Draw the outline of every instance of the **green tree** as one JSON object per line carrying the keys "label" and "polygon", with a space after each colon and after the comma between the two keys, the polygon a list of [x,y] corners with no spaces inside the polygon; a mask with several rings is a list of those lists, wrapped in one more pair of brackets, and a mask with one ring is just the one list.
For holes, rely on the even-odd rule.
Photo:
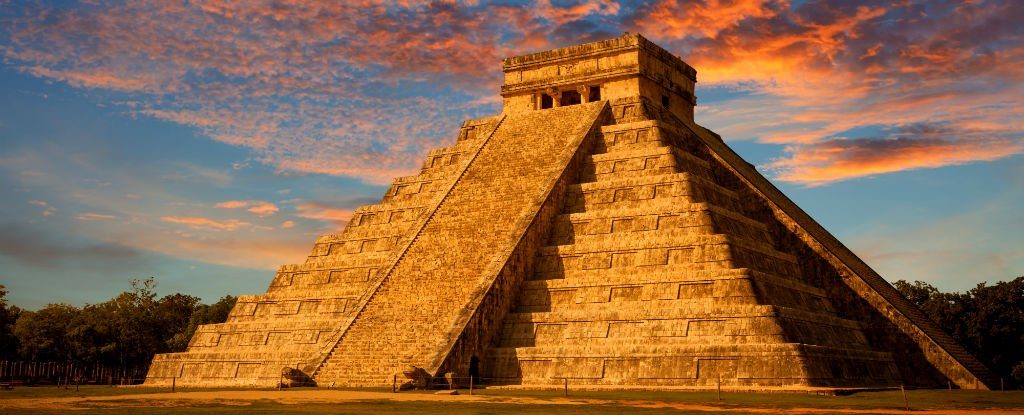
{"label": "green tree", "polygon": [[41,360],[75,361],[82,363],[132,368],[148,365],[154,354],[184,350],[199,325],[225,322],[237,299],[233,296],[225,296],[213,304],[202,304],[197,297],[176,293],[157,298],[155,279],[149,278],[142,280],[132,280],[130,289],[105,302],[86,305],[80,309],[66,304],[51,304],[36,312],[23,311],[14,306],[8,307],[6,299],[7,290],[0,285],[0,356],[9,359],[17,358]]}
{"label": "green tree", "polygon": [[68,360],[72,355],[68,333],[69,329],[80,309],[66,304],[50,304],[35,312],[26,311],[21,313],[16,322],[14,332],[18,338],[19,352],[22,358],[32,360]]}
{"label": "green tree", "polygon": [[4,285],[0,285],[0,359],[6,360],[18,358],[18,339],[14,332],[16,322],[22,310],[15,306],[9,305],[6,297],[9,292]]}
{"label": "green tree", "polygon": [[912,283],[897,281],[894,286],[980,360],[1000,376],[1013,378],[1024,385],[1024,276],[1013,280],[990,285],[983,283],[964,293],[943,293],[930,284],[919,281]]}
{"label": "green tree", "polygon": [[966,311],[967,320],[963,327],[965,342],[979,358],[987,362],[1003,376],[1011,375],[1011,368],[1024,360],[1024,285],[1024,276],[1010,281],[1000,282],[990,286],[985,283],[981,283],[967,293],[971,299],[970,308]]}
{"label": "green tree", "polygon": [[103,304],[107,309],[111,320],[117,329],[111,337],[110,350],[116,353],[120,365],[127,366],[145,365],[153,354],[161,350],[163,345],[160,339],[165,333],[161,324],[153,324],[159,321],[155,288],[157,284],[153,278],[142,280],[131,280],[132,289],[122,293],[113,299]]}

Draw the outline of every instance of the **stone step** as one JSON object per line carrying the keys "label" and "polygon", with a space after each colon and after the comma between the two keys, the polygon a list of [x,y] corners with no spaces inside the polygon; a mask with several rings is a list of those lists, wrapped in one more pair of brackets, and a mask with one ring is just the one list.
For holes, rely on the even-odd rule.
{"label": "stone step", "polygon": [[756,291],[767,287],[750,281],[736,280],[732,284],[688,283],[659,283],[644,285],[633,284],[594,286],[553,289],[532,289],[524,288],[519,294],[514,312],[555,312],[573,309],[593,309],[605,307],[617,308],[652,307],[664,308],[683,307],[689,303],[702,303],[706,304],[725,303],[741,305],[771,304],[809,311],[833,313],[834,309],[827,298],[810,295],[802,292],[767,286],[772,292],[766,295]]}
{"label": "stone step", "polygon": [[665,229],[687,229],[694,233],[713,234],[725,234],[743,237],[755,241],[770,243],[772,240],[764,224],[723,208],[703,203],[652,203],[636,206],[631,209],[605,209],[586,212],[562,214],[557,217],[552,225],[551,245],[562,245],[574,243],[577,238],[588,235],[629,234],[629,238],[640,237],[650,232],[659,232]]}
{"label": "stone step", "polygon": [[684,265],[679,267],[669,269],[663,268],[651,269],[638,273],[636,269],[624,268],[616,268],[605,270],[593,270],[598,272],[583,272],[564,278],[537,278],[524,281],[522,289],[537,289],[541,288],[554,289],[569,288],[577,286],[587,286],[630,283],[638,285],[661,283],[712,283],[720,280],[751,279],[762,283],[781,286],[787,289],[795,290],[818,296],[826,296],[825,291],[804,282],[748,268],[725,268],[709,269]]}
{"label": "stone step", "polygon": [[[567,334],[550,331],[540,333],[541,337],[524,335],[521,337],[503,336],[500,348],[515,348],[529,353],[530,348],[562,348],[566,353],[596,347],[606,349],[617,348],[628,350],[646,346],[659,346],[663,347],[678,346],[735,345],[792,343],[796,341],[783,333],[769,334],[744,334],[722,335],[711,333],[698,333],[689,335],[683,330],[676,331],[632,330],[613,325],[606,333],[587,333],[583,332]],[[846,344],[867,347],[866,339],[862,337]],[[571,356],[573,354],[565,353],[560,356]]]}
{"label": "stone step", "polygon": [[680,172],[686,172],[699,177],[710,178],[710,166],[708,162],[696,156],[670,145],[646,146],[638,148],[619,149],[602,153],[594,153],[586,159],[581,172],[583,176],[580,181],[588,182],[656,174],[668,174]]}
{"label": "stone step", "polygon": [[[688,344],[684,343],[663,345],[639,344],[623,347],[619,345],[604,345],[600,346],[588,345],[578,347],[568,346],[564,349],[556,346],[542,347],[501,347],[492,349],[495,358],[512,357],[521,360],[546,359],[571,361],[577,359],[606,357],[613,358],[665,358],[675,356],[689,356],[700,358],[778,355],[802,355],[801,350],[808,350],[820,354],[831,354],[837,357],[855,357],[889,361],[894,360],[890,352],[874,351],[861,345],[854,345],[847,347],[812,345],[789,342],[791,343],[703,344]],[[566,357],[566,352],[571,350],[570,357]]]}
{"label": "stone step", "polygon": [[574,256],[608,252],[624,254],[659,248],[665,249],[681,247],[696,247],[726,244],[744,247],[760,254],[791,263],[796,263],[796,256],[776,250],[768,243],[752,240],[741,235],[730,235],[714,233],[697,233],[701,228],[670,228],[645,231],[627,232],[628,237],[618,233],[583,235],[574,238],[570,244],[547,246],[541,248],[539,255]]}
{"label": "stone step", "polygon": [[738,198],[734,192],[688,173],[675,173],[649,176],[642,176],[577,184],[569,187],[563,213],[575,213],[603,209],[626,209],[666,199],[682,199],[671,203],[710,203],[736,212],[740,212]]}

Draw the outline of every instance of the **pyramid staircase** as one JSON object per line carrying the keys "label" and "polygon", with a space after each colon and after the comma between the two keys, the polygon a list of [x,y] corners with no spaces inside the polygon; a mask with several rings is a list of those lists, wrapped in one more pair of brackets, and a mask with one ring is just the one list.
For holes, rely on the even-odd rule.
{"label": "pyramid staircase", "polygon": [[373,291],[320,368],[313,373],[320,385],[371,386],[390,385],[394,375],[411,366],[436,374],[462,332],[471,311],[478,307],[528,228],[540,211],[551,190],[586,138],[605,106],[604,102],[558,109],[506,116],[416,233],[392,266],[384,272],[381,284]]}

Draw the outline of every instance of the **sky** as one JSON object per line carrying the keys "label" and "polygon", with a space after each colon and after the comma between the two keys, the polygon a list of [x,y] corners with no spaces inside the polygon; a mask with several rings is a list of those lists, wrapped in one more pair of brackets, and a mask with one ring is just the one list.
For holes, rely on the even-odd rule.
{"label": "sky", "polygon": [[461,121],[500,112],[501,58],[638,32],[683,58],[698,70],[696,122],[715,131],[807,212],[889,280],[922,280],[948,291],[1024,276],[1024,8],[1012,1],[867,1],[655,0],[643,2],[505,1],[243,1],[202,0],[62,1],[0,0],[0,283],[10,289],[9,302],[31,309],[58,302],[80,305],[103,301],[128,288],[130,279],[155,277],[160,294],[184,292],[211,302],[226,294],[263,293],[279,265],[303,262],[317,235],[341,231],[357,207],[379,201],[392,177],[415,174],[427,150],[453,144]]}

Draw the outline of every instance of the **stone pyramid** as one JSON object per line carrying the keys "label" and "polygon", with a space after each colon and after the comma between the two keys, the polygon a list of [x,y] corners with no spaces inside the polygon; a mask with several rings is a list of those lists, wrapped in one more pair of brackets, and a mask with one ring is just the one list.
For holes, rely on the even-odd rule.
{"label": "stone pyramid", "polygon": [[856,256],[737,155],[716,134],[693,123],[695,69],[638,34],[618,38],[505,59],[504,109],[499,116],[464,122],[455,145],[430,152],[419,175],[396,179],[379,205],[361,207],[341,234],[321,236],[304,264],[282,266],[265,294],[241,296],[226,323],[201,326],[185,352],[157,355],[145,383],[202,386],[272,386],[281,381],[283,369],[323,386],[386,386],[412,367],[437,378],[447,374],[488,384],[625,388],[696,388],[716,386],[747,389],[856,388],[901,385],[988,388],[994,376]]}

